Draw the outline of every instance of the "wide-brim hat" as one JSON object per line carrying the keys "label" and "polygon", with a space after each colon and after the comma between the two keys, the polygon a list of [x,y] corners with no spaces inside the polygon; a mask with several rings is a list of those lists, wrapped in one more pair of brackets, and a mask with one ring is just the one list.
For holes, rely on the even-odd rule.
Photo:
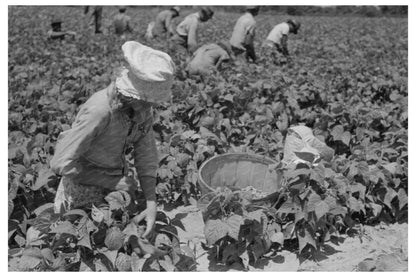
{"label": "wide-brim hat", "polygon": [[155,103],[167,102],[171,97],[171,88],[173,83],[174,63],[169,55],[161,51],[155,50],[149,47],[134,41],[129,41],[123,44],[122,48],[125,60],[127,61],[128,65],[116,78],[116,86],[119,92],[124,96]]}
{"label": "wide-brim hat", "polygon": [[246,6],[246,10],[249,11],[257,11],[258,12],[260,8],[260,6]]}
{"label": "wide-brim hat", "polygon": [[173,10],[177,12],[179,16],[180,11],[180,7],[179,6],[175,6],[170,9]]}
{"label": "wide-brim hat", "polygon": [[299,29],[301,25],[300,23],[295,20],[290,19],[286,21],[288,22],[287,23],[292,25],[294,29],[293,32],[295,34],[297,34],[297,32]]}

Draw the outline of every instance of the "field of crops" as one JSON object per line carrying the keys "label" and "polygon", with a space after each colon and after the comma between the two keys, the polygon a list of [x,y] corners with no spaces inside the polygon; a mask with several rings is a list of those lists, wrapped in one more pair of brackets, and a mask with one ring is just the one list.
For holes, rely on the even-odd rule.
{"label": "field of crops", "polygon": [[[25,7],[9,6],[8,61],[8,200],[8,221],[9,271],[188,271],[201,270],[199,252],[203,252],[210,264],[249,270],[259,269],[284,251],[295,254],[298,260],[315,261],[328,252],[328,243],[341,244],[346,238],[363,236],[365,227],[408,223],[408,18],[319,17],[297,16],[302,25],[298,35],[291,35],[288,42],[293,61],[288,64],[283,57],[272,62],[263,55],[260,45],[274,25],[289,17],[260,12],[257,21],[256,45],[259,59],[257,64],[231,63],[220,72],[209,77],[205,85],[197,78],[187,79],[184,71],[187,58],[185,51],[177,50],[167,41],[145,41],[144,36],[147,25],[157,14],[158,8],[129,7],[126,13],[132,17],[134,32],[121,38],[111,33],[111,19],[117,12],[117,7],[105,7],[103,14],[103,33],[95,35],[90,16],[84,16],[82,7]],[[93,211],[74,210],[61,214],[53,214],[52,203],[59,180],[50,170],[49,165],[59,133],[69,128],[80,106],[91,94],[108,86],[112,80],[112,73],[123,61],[121,46],[127,40],[135,40],[170,54],[177,67],[172,104],[158,107],[154,125],[160,157],[157,192],[160,208],[154,233],[148,245],[134,246],[130,241],[141,229],[128,221],[138,210],[116,191],[107,197],[108,204]],[[275,169],[283,171],[286,186],[280,191],[278,205],[269,201],[254,206],[247,192],[223,190],[202,199],[198,187],[198,169],[204,161],[216,154],[235,152],[256,153],[280,161],[288,127],[303,124],[312,128],[316,136],[336,151],[332,162],[300,164],[294,167]],[[241,14],[216,11],[212,20],[202,26],[198,43],[217,42],[230,37],[234,24]],[[366,260],[355,266],[362,270],[407,270],[407,243],[406,250],[387,251],[386,256]],[[171,213],[178,209],[185,211],[197,211],[204,219],[203,239],[197,242],[182,238],[187,212]],[[63,28],[77,32],[76,36],[60,42],[46,40],[46,34],[52,15],[59,15],[64,19]],[[184,8],[178,21],[193,10]]]}

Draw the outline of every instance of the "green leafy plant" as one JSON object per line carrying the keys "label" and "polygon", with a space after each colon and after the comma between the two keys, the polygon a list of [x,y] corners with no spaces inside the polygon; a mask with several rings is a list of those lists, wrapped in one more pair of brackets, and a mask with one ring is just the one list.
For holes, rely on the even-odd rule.
{"label": "green leafy plant", "polygon": [[93,205],[90,212],[79,209],[72,210],[59,214],[54,213],[52,204],[45,204],[34,211],[35,218],[25,219],[13,233],[9,233],[9,239],[15,247],[9,250],[9,271],[54,271],[58,270],[75,271],[175,271],[182,270],[189,271],[195,269],[195,256],[188,246],[181,246],[178,236],[177,227],[183,228],[179,219],[175,218],[171,220],[162,212],[158,212],[154,231],[149,239],[141,238],[146,228],[130,221],[132,208],[129,195],[123,191],[115,191],[104,197],[108,204],[97,207]]}

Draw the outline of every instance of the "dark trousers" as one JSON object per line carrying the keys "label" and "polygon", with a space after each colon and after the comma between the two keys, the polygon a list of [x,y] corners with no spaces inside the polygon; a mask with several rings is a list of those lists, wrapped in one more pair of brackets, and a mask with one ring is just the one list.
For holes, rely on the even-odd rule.
{"label": "dark trousers", "polygon": [[101,33],[101,29],[102,15],[103,7],[99,6],[95,7],[95,8],[93,13],[95,21],[95,33]]}

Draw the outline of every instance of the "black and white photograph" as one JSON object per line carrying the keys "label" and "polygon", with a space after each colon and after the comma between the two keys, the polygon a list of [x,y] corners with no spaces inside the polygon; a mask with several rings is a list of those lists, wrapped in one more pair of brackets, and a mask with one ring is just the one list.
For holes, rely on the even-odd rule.
{"label": "black and white photograph", "polygon": [[279,2],[264,4],[253,1],[215,3],[191,1],[111,3],[54,3],[7,3],[7,83],[7,118],[8,166],[2,177],[8,175],[7,214],[7,272],[220,272],[224,273],[297,272],[409,272],[408,137],[409,5],[405,3],[346,3],[329,4]]}

